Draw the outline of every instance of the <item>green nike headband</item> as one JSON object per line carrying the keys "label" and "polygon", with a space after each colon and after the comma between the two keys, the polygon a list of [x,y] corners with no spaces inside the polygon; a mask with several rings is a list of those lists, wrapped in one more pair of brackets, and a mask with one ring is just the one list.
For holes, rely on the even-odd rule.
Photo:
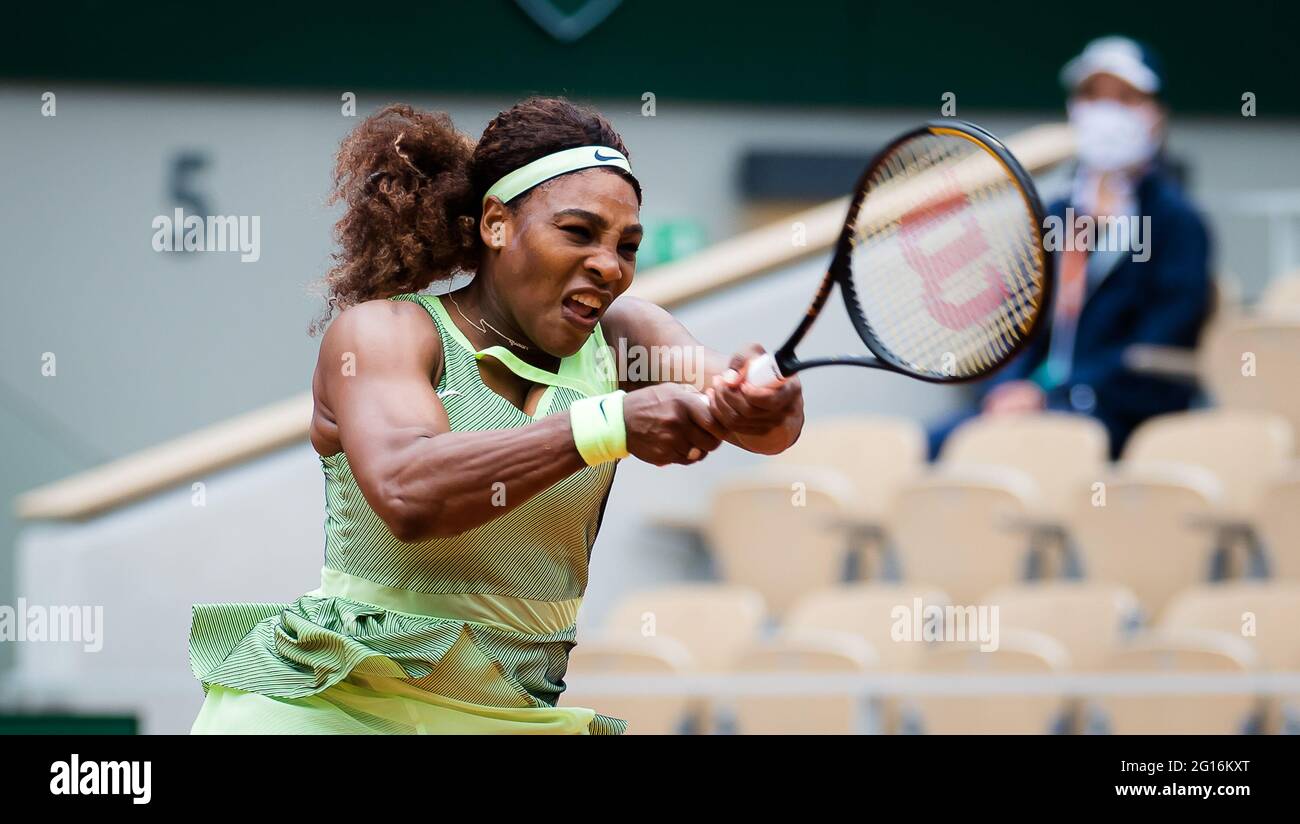
{"label": "green nike headband", "polygon": [[563,174],[587,168],[600,167],[614,167],[631,174],[630,164],[622,153],[606,146],[585,146],[561,151],[540,158],[507,174],[491,186],[483,198],[483,202],[493,195],[505,203],[543,182]]}

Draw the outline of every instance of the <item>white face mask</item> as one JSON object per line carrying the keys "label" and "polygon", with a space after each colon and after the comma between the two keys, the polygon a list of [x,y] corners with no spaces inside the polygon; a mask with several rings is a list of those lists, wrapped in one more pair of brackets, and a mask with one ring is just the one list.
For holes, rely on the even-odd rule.
{"label": "white face mask", "polygon": [[1145,104],[1132,106],[1109,100],[1071,102],[1068,106],[1069,121],[1074,130],[1078,157],[1083,165],[1093,170],[1103,172],[1116,171],[1141,165],[1154,157],[1159,147],[1159,139],[1156,133],[1158,117],[1154,107]]}

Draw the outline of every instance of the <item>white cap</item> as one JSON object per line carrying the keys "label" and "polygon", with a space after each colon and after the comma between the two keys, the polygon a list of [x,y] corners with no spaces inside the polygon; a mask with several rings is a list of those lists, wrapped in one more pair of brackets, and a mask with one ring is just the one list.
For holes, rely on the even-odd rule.
{"label": "white cap", "polygon": [[1094,40],[1087,44],[1082,53],[1067,63],[1061,71],[1061,81],[1070,91],[1076,88],[1084,81],[1097,73],[1108,73],[1119,77],[1141,91],[1150,94],[1158,93],[1162,84],[1154,55],[1134,40],[1120,36],[1110,36]]}

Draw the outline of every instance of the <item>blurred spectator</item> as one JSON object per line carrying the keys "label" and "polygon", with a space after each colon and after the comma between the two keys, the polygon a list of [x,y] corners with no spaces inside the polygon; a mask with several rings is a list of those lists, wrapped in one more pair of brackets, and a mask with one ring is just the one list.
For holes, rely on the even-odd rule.
{"label": "blurred spectator", "polygon": [[1063,68],[1061,79],[1069,91],[1068,113],[1077,141],[1077,163],[1070,196],[1048,206],[1048,251],[1054,255],[1055,293],[1049,327],[1029,347],[984,386],[979,408],[967,410],[930,431],[931,458],[936,456],[946,435],[959,423],[978,414],[1011,414],[1047,409],[1074,411],[1094,415],[1110,432],[1112,455],[1117,455],[1131,432],[1147,417],[1188,408],[1195,391],[1194,387],[1131,371],[1125,364],[1125,351],[1135,344],[1193,348],[1212,303],[1208,229],[1165,165],[1162,152],[1167,112],[1159,97],[1164,81],[1158,61],[1148,48],[1121,36],[1095,40]]}

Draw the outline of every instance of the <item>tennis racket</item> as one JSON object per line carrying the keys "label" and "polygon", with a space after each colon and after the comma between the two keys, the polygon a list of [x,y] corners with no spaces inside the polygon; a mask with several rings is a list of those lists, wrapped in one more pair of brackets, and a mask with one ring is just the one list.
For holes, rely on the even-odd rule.
{"label": "tennis racket", "polygon": [[[968,381],[988,375],[1010,360],[1037,334],[1051,297],[1051,259],[1043,244],[1043,208],[1029,175],[998,139],[978,126],[959,120],[935,120],[901,136],[880,151],[857,182],[832,262],[804,317],[782,347],[748,362],[746,381],[759,386],[773,385],[804,369],[832,365],[848,365],[889,370],[926,381],[944,383]],[[852,324],[870,354],[848,354],[804,360],[797,359],[794,351],[825,307],[833,287],[838,285]]]}

